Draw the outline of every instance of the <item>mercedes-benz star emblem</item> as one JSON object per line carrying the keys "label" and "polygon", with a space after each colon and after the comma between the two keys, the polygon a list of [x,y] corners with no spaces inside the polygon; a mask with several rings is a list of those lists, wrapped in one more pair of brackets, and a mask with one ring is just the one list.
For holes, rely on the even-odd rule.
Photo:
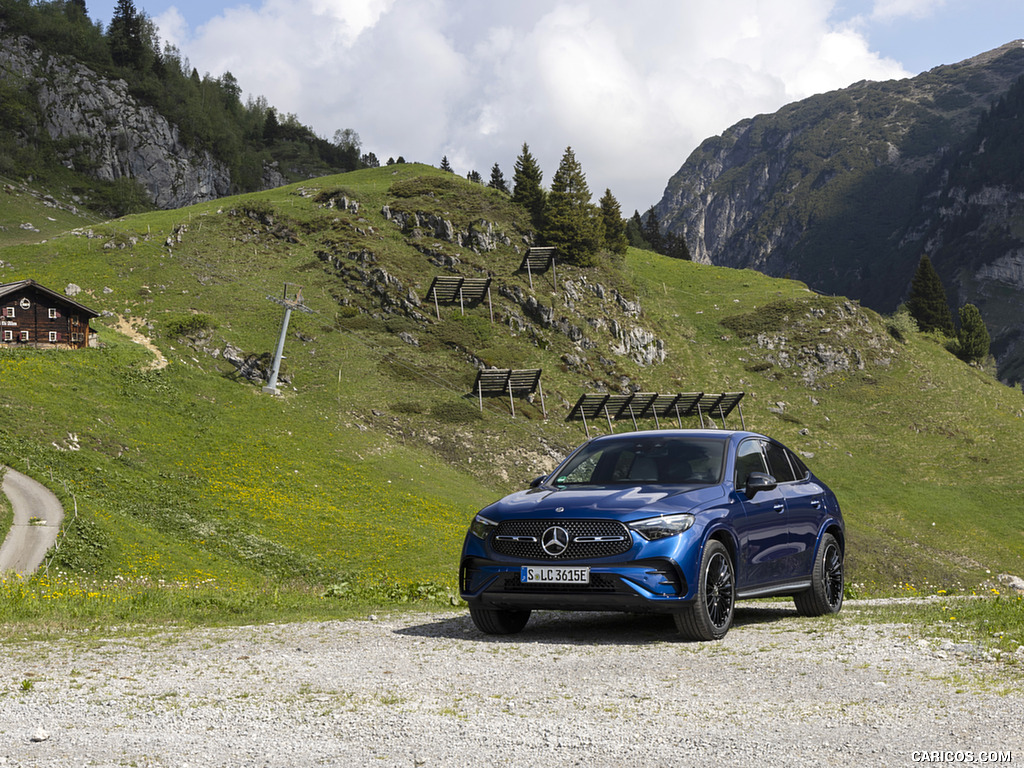
{"label": "mercedes-benz star emblem", "polygon": [[552,526],[545,531],[542,536],[541,543],[543,548],[546,553],[552,556],[560,556],[565,552],[569,544],[569,534],[565,529],[559,526]]}

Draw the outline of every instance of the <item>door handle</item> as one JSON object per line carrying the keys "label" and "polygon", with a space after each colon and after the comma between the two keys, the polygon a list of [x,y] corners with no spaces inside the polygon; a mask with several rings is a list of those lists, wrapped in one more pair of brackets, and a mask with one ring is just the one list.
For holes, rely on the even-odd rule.
{"label": "door handle", "polygon": [[815,508],[816,509],[820,509],[822,505],[822,503],[820,499],[815,499],[811,501],[811,506]]}
{"label": "door handle", "polygon": [[785,504],[783,503],[778,503],[774,505],[773,509],[781,513],[785,510]]}

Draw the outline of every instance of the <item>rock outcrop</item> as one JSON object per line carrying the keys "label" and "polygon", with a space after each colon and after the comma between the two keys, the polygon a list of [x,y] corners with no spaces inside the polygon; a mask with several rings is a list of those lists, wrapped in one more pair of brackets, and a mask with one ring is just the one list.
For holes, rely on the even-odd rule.
{"label": "rock outcrop", "polygon": [[[142,105],[132,97],[124,81],[105,78],[71,59],[43,54],[27,39],[0,35],[0,79],[36,94],[42,119],[42,128],[50,137],[61,161],[65,166],[103,180],[134,179],[143,186],[155,207],[170,209],[219,198],[231,193],[230,170],[209,152],[184,145],[177,126],[170,123],[153,107]],[[269,188],[283,184],[285,179],[275,167],[264,168],[264,187]]]}

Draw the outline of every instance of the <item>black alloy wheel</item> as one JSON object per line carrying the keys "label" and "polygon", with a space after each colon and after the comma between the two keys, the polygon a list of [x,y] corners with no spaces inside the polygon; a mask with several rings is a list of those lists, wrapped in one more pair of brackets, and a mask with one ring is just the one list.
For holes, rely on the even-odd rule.
{"label": "black alloy wheel", "polygon": [[832,612],[837,612],[842,605],[844,588],[843,564],[842,553],[837,543],[833,540],[827,543],[823,559],[823,582],[825,599]]}
{"label": "black alloy wheel", "polygon": [[706,544],[701,563],[697,598],[691,607],[675,615],[676,628],[685,639],[705,641],[722,639],[726,634],[732,623],[735,607],[735,575],[732,561],[726,548],[720,541],[712,540]]}
{"label": "black alloy wheel", "polygon": [[843,551],[833,534],[825,533],[822,538],[815,559],[810,588],[801,593],[794,595],[794,600],[798,613],[805,616],[816,616],[838,613],[841,609],[844,597],[844,578]]}

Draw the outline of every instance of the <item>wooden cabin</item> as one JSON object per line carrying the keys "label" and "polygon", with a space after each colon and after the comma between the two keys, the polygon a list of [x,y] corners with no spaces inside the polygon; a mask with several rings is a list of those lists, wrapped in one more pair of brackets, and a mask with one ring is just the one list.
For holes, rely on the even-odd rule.
{"label": "wooden cabin", "polygon": [[94,335],[89,324],[99,313],[29,279],[0,285],[0,347],[11,347],[28,346],[42,348],[84,348],[94,342]]}

